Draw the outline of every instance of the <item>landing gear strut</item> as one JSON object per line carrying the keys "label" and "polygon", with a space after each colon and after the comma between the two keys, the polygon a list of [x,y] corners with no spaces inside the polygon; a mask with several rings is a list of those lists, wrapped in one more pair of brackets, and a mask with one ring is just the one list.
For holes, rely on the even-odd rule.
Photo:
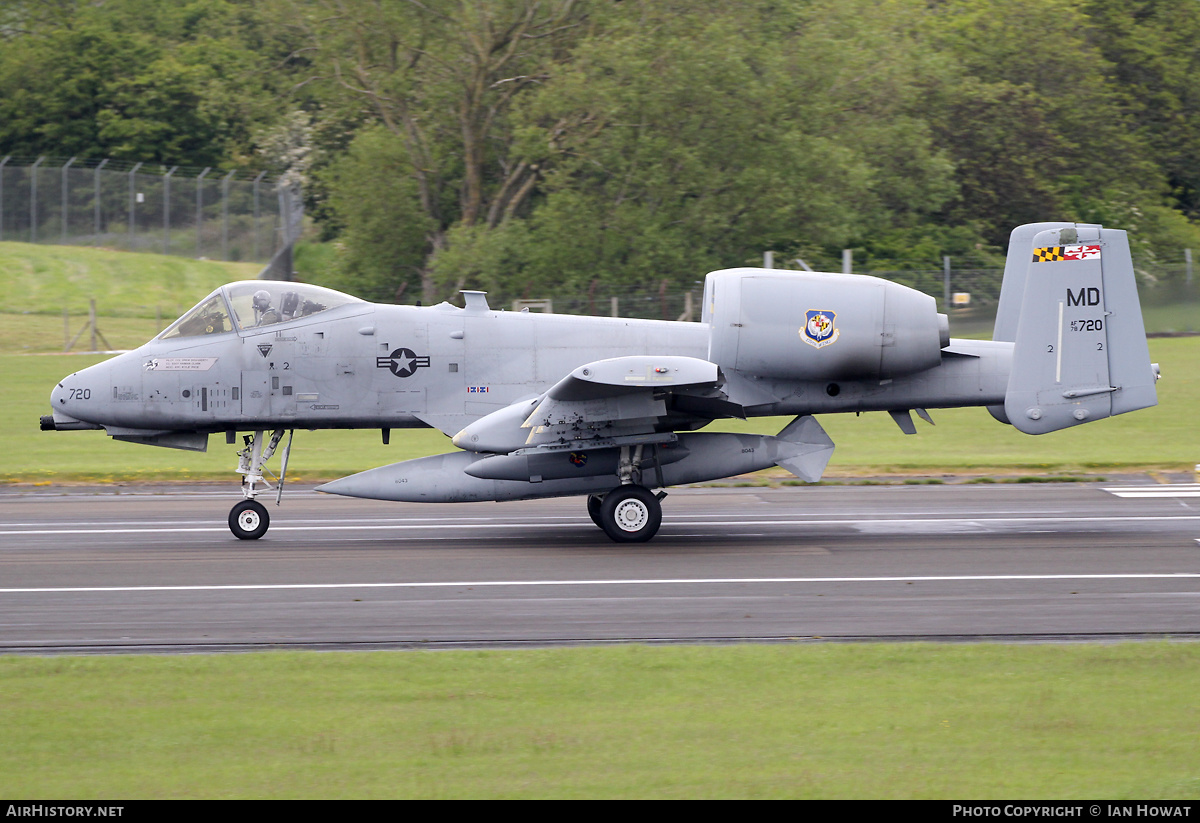
{"label": "landing gear strut", "polygon": [[278,486],[274,486],[264,478],[264,465],[275,452],[285,433],[285,429],[275,429],[265,443],[264,431],[260,430],[244,437],[244,448],[238,452],[239,462],[237,472],[243,475],[242,490],[245,499],[234,506],[229,515],[228,522],[231,532],[240,539],[249,540],[261,538],[268,530],[270,518],[267,509],[255,499],[258,494],[273,489],[277,490],[277,505],[281,498],[293,433],[289,433],[288,443],[285,447],[281,459],[281,471],[276,478]]}

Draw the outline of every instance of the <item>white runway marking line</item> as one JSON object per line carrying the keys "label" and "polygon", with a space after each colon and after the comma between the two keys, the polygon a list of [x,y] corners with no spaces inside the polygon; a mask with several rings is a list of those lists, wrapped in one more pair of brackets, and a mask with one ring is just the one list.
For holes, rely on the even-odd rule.
{"label": "white runway marking line", "polygon": [[[747,520],[707,521],[690,525],[723,526],[769,525],[774,526],[855,526],[866,524],[873,526],[932,525],[963,525],[979,527],[989,524],[1034,523],[1085,523],[1200,520],[1200,515],[1088,516],[1034,516],[1023,517],[919,518],[768,520]],[[537,523],[531,522],[471,524],[435,524],[431,523],[411,524],[383,523],[378,524],[306,525],[272,525],[271,532],[294,532],[388,530],[527,530],[541,528],[557,528],[590,522],[579,518],[572,518],[572,522]],[[0,535],[143,534],[228,532],[225,526],[203,527],[87,528],[32,529],[6,529],[0,526]],[[687,520],[672,520],[669,525],[689,525]]]}
{"label": "white runway marking line", "polygon": [[1184,497],[1200,497],[1200,484],[1165,484],[1152,486],[1133,486],[1103,487],[1103,490],[1118,497],[1129,498],[1161,498]]}
{"label": "white runway marking line", "polygon": [[891,576],[871,577],[695,578],[563,580],[410,582],[277,584],[236,584],[214,585],[0,588],[0,594],[35,593],[183,592],[188,591],[295,590],[397,588],[466,588],[641,585],[750,584],[863,583],[1051,581],[1185,579],[1200,579],[1200,573],[1165,573],[1002,575]]}

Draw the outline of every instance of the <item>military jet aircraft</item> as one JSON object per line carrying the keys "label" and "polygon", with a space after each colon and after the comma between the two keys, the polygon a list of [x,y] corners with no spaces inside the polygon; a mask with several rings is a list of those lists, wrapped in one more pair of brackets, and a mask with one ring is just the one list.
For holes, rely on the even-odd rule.
{"label": "military jet aircraft", "polygon": [[[204,452],[211,434],[224,433],[230,445],[244,432],[237,472],[243,476],[243,499],[229,512],[229,528],[239,539],[257,539],[267,532],[270,515],[256,497],[271,489],[281,494],[294,429],[378,428],[386,444],[392,429],[431,426],[451,436],[458,451],[384,466],[323,484],[318,491],[357,497],[416,502],[493,501],[586,495],[588,515],[616,542],[648,541],[660,527],[662,489],[780,466],[811,483],[820,479],[835,447],[814,415],[886,410],[906,434],[916,432],[910,411],[931,422],[929,408],[979,406],[1025,433],[1040,434],[1155,405],[1158,371],[1149,358],[1126,232],[1096,225],[1041,223],[1017,227],[1011,236],[993,341],[952,339],[932,296],[871,276],[741,268],[712,272],[705,279],[702,322],[675,322],[496,311],[481,292],[465,291],[465,307],[378,305],[320,287],[290,282],[244,281],[220,287],[144,346],[66,377],[51,391],[52,414],[41,419],[43,430],[102,429],[116,440]],[[715,418],[795,416],[776,436],[699,432]],[[264,478],[264,466],[288,433],[276,486]]]}

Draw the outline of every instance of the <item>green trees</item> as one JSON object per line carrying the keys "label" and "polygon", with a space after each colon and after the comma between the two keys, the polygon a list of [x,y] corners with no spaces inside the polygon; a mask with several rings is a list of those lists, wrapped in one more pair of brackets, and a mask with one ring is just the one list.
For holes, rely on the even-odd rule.
{"label": "green trees", "polygon": [[[587,124],[543,140],[545,181],[529,219],[530,242],[522,273],[545,288],[566,281],[581,286],[596,277],[621,283],[672,281],[678,288],[712,268],[758,263],[763,249],[793,250],[815,241],[840,248],[886,227],[913,225],[951,194],[949,162],[932,147],[928,130],[908,113],[915,103],[914,66],[886,44],[893,32],[867,16],[849,24],[863,9],[853,3],[795,4],[788,16],[764,3],[654,3],[628,12],[623,5],[604,22],[604,34],[579,45],[575,58],[522,113],[527,127],[548,131],[561,122]],[[768,19],[772,25],[746,31],[746,19]],[[886,88],[877,82],[882,68],[890,75]]]}
{"label": "green trees", "polygon": [[937,50],[954,56],[956,63],[953,82],[942,85],[937,106],[929,110],[939,141],[955,160],[960,199],[946,215],[953,223],[985,215],[991,243],[1002,243],[1008,227],[1057,215],[1055,219],[1119,220],[1131,206],[1157,200],[1155,176],[1131,128],[1132,120],[1106,75],[1110,67],[1092,43],[1091,22],[1074,0],[980,0],[950,4],[924,24]]}
{"label": "green trees", "polygon": [[[290,10],[296,35],[311,66],[311,77],[331,110],[377,124],[358,135],[349,159],[334,163],[326,179],[342,193],[331,195],[331,207],[352,238],[376,237],[390,248],[367,253],[382,266],[389,257],[398,285],[411,282],[427,300],[439,295],[431,263],[446,248],[451,230],[495,229],[525,207],[543,171],[523,150],[511,117],[515,108],[552,77],[556,66],[567,59],[587,20],[574,0],[547,3],[518,0],[491,2],[379,3],[368,0],[331,0],[314,4],[294,4]],[[422,263],[413,266],[410,243],[385,239],[364,224],[376,219],[360,210],[361,201],[377,198],[376,186],[409,192],[408,203],[395,213],[407,237],[415,226],[423,231]],[[402,180],[373,181],[367,167],[372,163],[402,175]],[[348,258],[351,266],[370,266],[357,249]]]}
{"label": "green trees", "polygon": [[840,249],[853,246],[857,261],[892,268],[939,265],[941,254],[966,255],[1001,248],[1014,224],[1047,218],[1099,221],[1133,230],[1142,255],[1172,259],[1200,243],[1200,82],[1200,9],[1193,0],[697,0],[205,0],[36,3],[0,0],[0,154],[106,156],[197,165],[253,165],[287,124],[308,121],[309,210],[338,249],[325,282],[378,299],[438,300],[468,286],[519,297],[586,291],[594,285],[687,287],[709,269],[757,263],[765,249],[835,267]]}
{"label": "green trees", "polygon": [[[446,296],[466,283],[516,293],[587,289],[590,282],[691,284],[704,270],[753,262],[766,247],[783,250],[842,245],[917,227],[953,195],[952,165],[919,115],[925,61],[898,20],[910,8],[903,3],[879,15],[874,3],[563,3],[551,6],[514,0],[501,3],[441,3],[399,7],[350,2],[330,4],[308,29],[334,96],[345,106],[363,105],[403,150],[427,232],[420,284],[424,299]],[[357,162],[389,164],[399,156],[379,133],[362,138]],[[333,209],[353,232],[355,205],[376,195],[366,190]],[[338,188],[351,182],[335,168]],[[395,269],[412,269],[396,255]]]}
{"label": "green trees", "polygon": [[26,0],[0,0],[0,154],[98,157],[174,164],[228,166],[244,161],[253,148],[252,132],[277,117],[273,95],[278,79],[268,71],[273,54],[263,48],[262,20],[250,4],[213,0],[195,0],[185,3],[159,3],[152,0],[121,0],[100,4],[62,0],[51,4]]}

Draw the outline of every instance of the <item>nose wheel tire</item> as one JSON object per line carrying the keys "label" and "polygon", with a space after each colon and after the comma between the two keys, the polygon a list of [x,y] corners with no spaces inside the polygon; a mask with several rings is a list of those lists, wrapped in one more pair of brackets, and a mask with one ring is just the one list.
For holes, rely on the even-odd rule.
{"label": "nose wheel tire", "polygon": [[260,503],[254,500],[243,500],[234,506],[231,511],[228,520],[230,530],[237,538],[245,540],[252,540],[260,538],[267,532],[269,525],[269,517],[267,509]]}
{"label": "nose wheel tire", "polygon": [[[660,501],[649,489],[638,485],[624,485],[606,494],[600,506],[599,518],[601,527],[610,538],[617,542],[644,542],[650,540],[657,532],[661,524],[662,513]],[[589,499],[589,512],[591,507]]]}

